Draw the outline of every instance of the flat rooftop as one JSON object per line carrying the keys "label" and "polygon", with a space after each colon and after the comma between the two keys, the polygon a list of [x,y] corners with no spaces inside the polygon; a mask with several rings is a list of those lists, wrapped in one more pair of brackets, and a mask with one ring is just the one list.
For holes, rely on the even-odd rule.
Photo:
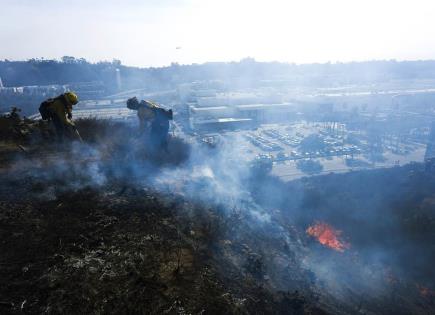
{"label": "flat rooftop", "polygon": [[279,103],[277,104],[254,104],[240,105],[236,105],[235,107],[240,110],[263,110],[267,109],[271,110],[276,109],[287,109],[292,108],[292,109],[297,105],[293,103]]}
{"label": "flat rooftop", "polygon": [[231,109],[231,107],[225,106],[221,106],[203,107],[196,107],[192,106],[191,109],[196,112],[202,112],[213,111],[222,110]]}
{"label": "flat rooftop", "polygon": [[289,109],[293,109],[297,105],[294,103],[280,103],[276,104],[248,104],[244,105],[224,106],[199,107],[191,106],[192,111],[200,113],[201,112],[218,111],[227,110],[231,110],[236,109],[241,111],[248,110],[270,110]]}
{"label": "flat rooftop", "polygon": [[253,120],[249,118],[215,118],[217,119],[213,119],[199,120],[195,121],[194,124],[197,125],[213,123],[221,123],[240,122],[249,122]]}

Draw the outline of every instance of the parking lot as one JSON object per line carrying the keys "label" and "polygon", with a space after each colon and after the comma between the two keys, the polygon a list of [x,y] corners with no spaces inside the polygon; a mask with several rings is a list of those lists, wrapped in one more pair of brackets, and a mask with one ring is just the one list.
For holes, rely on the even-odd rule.
{"label": "parking lot", "polygon": [[[264,125],[256,130],[226,132],[226,136],[237,136],[240,140],[240,149],[251,159],[270,161],[273,165],[271,173],[285,180],[290,180],[306,176],[308,172],[303,172],[298,165],[298,161],[305,160],[310,160],[321,164],[321,171],[312,172],[318,174],[326,174],[332,172],[345,172],[353,170],[399,166],[412,162],[419,162],[423,161],[426,145],[415,143],[402,143],[398,145],[384,144],[380,152],[372,152],[372,149],[362,135],[360,141],[356,144],[349,143],[349,133],[343,126],[338,130],[330,130],[320,123],[309,124],[301,122],[290,125]],[[322,149],[306,151],[300,145],[308,136],[317,135],[323,142]]]}

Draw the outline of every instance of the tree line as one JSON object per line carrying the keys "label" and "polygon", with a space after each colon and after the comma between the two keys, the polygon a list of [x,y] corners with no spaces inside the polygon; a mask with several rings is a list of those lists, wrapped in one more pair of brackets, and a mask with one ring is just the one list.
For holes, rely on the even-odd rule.
{"label": "tree line", "polygon": [[259,84],[265,84],[265,80],[283,81],[283,84],[308,85],[317,85],[352,84],[376,82],[383,82],[387,80],[416,79],[435,79],[435,61],[397,61],[393,60],[340,63],[327,63],[301,64],[273,62],[258,62],[251,58],[246,58],[237,62],[212,62],[201,64],[180,65],[176,63],[163,67],[154,67],[142,68],[123,65],[119,60],[107,61],[92,63],[84,59],[66,56],[58,60],[32,59],[24,61],[14,61],[6,60],[0,61],[0,76],[5,87],[17,86],[63,84],[82,82],[100,81],[104,83],[109,91],[116,88],[116,71],[120,72],[124,89],[148,87],[152,90],[159,89],[170,89],[179,84],[196,81],[221,80],[233,85],[252,86]]}

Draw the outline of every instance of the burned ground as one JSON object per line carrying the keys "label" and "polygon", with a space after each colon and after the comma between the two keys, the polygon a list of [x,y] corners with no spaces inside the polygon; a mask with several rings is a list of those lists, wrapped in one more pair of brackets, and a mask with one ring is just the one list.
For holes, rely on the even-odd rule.
{"label": "burned ground", "polygon": [[[2,313],[98,314],[103,313],[185,314],[192,313],[217,314],[245,313],[258,314],[272,313],[293,314],[324,314],[298,292],[274,292],[264,278],[262,263],[263,257],[248,239],[242,240],[253,235],[239,235],[239,244],[224,237],[238,220],[236,214],[231,218],[227,218],[214,210],[190,203],[179,196],[163,195],[149,189],[111,185],[98,188],[86,187],[73,191],[54,192],[54,196],[47,198],[53,188],[50,183],[17,176],[1,184],[0,226],[1,248],[0,275],[2,284],[0,291]],[[233,260],[243,261],[243,267],[239,269]]]}
{"label": "burned ground", "polygon": [[[245,190],[233,195],[222,189],[236,189],[227,173],[217,174],[222,162],[218,157],[210,160],[216,167],[194,174],[195,170],[184,166],[191,162],[191,146],[179,138],[171,138],[170,150],[163,156],[146,152],[131,126],[95,120],[78,121],[85,143],[66,146],[46,145],[36,132],[3,145],[15,148],[2,165],[0,188],[0,313],[9,314],[162,314],[428,314],[434,311],[433,272],[428,268],[433,260],[433,208],[435,175],[424,171],[420,164],[400,168],[307,178],[286,184],[264,174],[241,176]],[[335,251],[320,244],[305,232],[315,221],[325,221],[343,231],[343,238],[351,244],[348,250]],[[225,201],[237,196],[235,203]],[[406,255],[420,258],[407,260]],[[164,179],[163,185],[155,179]],[[220,155],[211,151],[213,157]]]}
{"label": "burned ground", "polygon": [[[267,269],[268,260],[273,259],[268,243],[275,244],[275,238],[263,231],[260,237],[240,209],[225,209],[225,205],[217,206],[192,200],[173,188],[166,192],[156,191],[146,180],[159,173],[160,168],[175,167],[185,162],[189,155],[189,145],[176,138],[171,138],[169,152],[164,156],[146,151],[139,145],[140,137],[131,137],[133,129],[125,125],[95,120],[84,120],[77,122],[85,143],[68,145],[46,144],[39,130],[35,129],[30,133],[6,143],[14,148],[2,165],[2,180],[0,184],[0,250],[2,254],[0,261],[0,312],[6,314],[28,313],[69,314],[257,314],[275,313],[288,314],[324,314],[309,287],[303,281],[305,271],[295,262],[288,276],[295,279],[295,290],[279,290],[271,281]],[[279,255],[284,244],[282,239],[273,246],[273,252]]]}

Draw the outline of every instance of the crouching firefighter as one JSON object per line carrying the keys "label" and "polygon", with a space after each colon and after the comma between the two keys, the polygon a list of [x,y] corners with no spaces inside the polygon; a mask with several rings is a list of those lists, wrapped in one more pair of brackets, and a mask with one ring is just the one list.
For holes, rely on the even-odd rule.
{"label": "crouching firefighter", "polygon": [[167,110],[163,108],[158,104],[154,102],[145,100],[138,101],[137,97],[134,97],[127,100],[127,107],[133,110],[137,110],[137,113],[139,121],[139,126],[141,135],[145,135],[146,138],[150,143],[153,149],[162,149],[167,150],[167,146],[169,127],[169,121],[173,119],[173,113],[171,109]]}
{"label": "crouching firefighter", "polygon": [[71,92],[67,92],[54,98],[47,99],[40,104],[39,111],[43,120],[47,120],[52,122],[55,128],[57,138],[58,142],[63,142],[65,136],[72,138],[76,138],[81,141],[82,140],[72,120],[72,107],[78,103],[78,97],[75,93]]}

